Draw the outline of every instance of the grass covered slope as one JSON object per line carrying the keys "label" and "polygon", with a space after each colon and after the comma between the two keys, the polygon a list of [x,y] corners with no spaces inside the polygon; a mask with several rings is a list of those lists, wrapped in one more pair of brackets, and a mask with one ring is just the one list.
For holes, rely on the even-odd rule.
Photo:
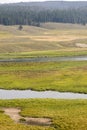
{"label": "grass covered slope", "polygon": [[22,100],[0,100],[0,105],[1,109],[2,107],[18,108],[22,109],[20,114],[25,117],[48,117],[52,119],[52,124],[49,126],[35,126],[29,125],[31,126],[20,124],[16,124],[11,118],[0,111],[0,130],[34,130],[86,130],[87,126],[87,101],[85,100],[62,100],[44,99],[26,99]]}
{"label": "grass covered slope", "polygon": [[71,61],[67,62],[53,62],[35,63],[31,63],[27,62],[23,63],[24,62],[14,63],[16,62],[10,63],[0,63],[0,88],[9,89],[25,89],[42,90],[52,90],[73,92],[87,93],[87,61],[77,61],[79,62],[74,61]]}
{"label": "grass covered slope", "polygon": [[41,27],[25,26],[24,25],[22,31],[18,30],[18,26],[4,26],[0,25],[0,58],[16,58],[41,56],[60,56],[79,55],[87,55],[87,26],[69,24],[53,23],[44,23],[46,24],[41,24]]}

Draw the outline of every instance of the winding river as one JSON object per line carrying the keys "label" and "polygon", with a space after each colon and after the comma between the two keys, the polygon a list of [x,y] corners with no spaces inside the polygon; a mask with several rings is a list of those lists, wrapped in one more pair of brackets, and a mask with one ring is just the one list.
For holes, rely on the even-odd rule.
{"label": "winding river", "polygon": [[[81,94],[77,93],[65,92],[49,91],[43,91],[41,92],[29,90],[6,90],[0,89],[0,99],[15,99],[19,98],[17,99],[26,98],[47,98],[62,99],[87,99],[87,94]],[[87,56],[76,56],[74,57],[47,57],[39,58],[41,57],[37,58],[30,58],[14,59],[0,59],[0,62],[44,62],[57,61],[55,62],[60,61],[87,61]]]}
{"label": "winding river", "polygon": [[87,61],[87,56],[74,56],[72,57],[43,57],[29,58],[23,58],[9,59],[0,59],[0,62],[48,62],[55,61],[53,62],[57,61],[55,62],[60,61]]}

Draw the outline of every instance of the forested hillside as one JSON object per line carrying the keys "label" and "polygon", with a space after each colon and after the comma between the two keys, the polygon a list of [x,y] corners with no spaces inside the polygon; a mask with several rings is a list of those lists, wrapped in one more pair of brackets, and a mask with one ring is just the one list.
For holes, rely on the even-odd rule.
{"label": "forested hillside", "polygon": [[31,25],[40,26],[40,23],[45,22],[54,22],[71,23],[76,23],[84,25],[87,23],[87,2],[69,2],[59,1],[56,1],[52,2],[34,2],[22,3],[24,2],[13,4],[1,4],[0,7],[0,24],[7,25],[20,25],[18,24],[27,25]]}

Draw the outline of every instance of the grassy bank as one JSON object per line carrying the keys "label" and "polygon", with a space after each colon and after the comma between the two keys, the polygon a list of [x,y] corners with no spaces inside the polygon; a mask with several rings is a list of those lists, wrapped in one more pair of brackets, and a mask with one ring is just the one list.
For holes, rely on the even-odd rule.
{"label": "grassy bank", "polygon": [[65,50],[67,49],[63,49],[52,51],[39,51],[27,52],[13,53],[0,53],[0,59],[16,59],[21,58],[19,59],[25,58],[29,58],[40,57],[44,58],[42,57],[65,57],[80,56],[87,56],[87,50],[85,49],[79,48],[81,49],[74,48],[72,49],[67,50],[69,49]]}
{"label": "grassy bank", "polygon": [[61,91],[78,92],[83,93],[87,93],[87,61],[77,61],[79,62],[74,61],[71,61],[67,62],[60,62],[36,63],[27,63],[29,62],[23,63],[14,63],[16,62],[10,63],[0,63],[0,88],[9,89],[30,89],[42,91],[43,90],[50,90]]}
{"label": "grassy bank", "polygon": [[23,100],[0,100],[0,107],[10,107],[15,108],[13,107],[20,108],[21,110],[21,115],[26,117],[48,117],[52,119],[52,123],[51,125],[46,127],[47,126],[31,126],[20,124],[16,124],[11,118],[0,111],[0,130],[11,130],[9,129],[16,130],[86,130],[87,126],[87,100],[61,100],[45,99],[46,100],[40,99],[27,99]]}

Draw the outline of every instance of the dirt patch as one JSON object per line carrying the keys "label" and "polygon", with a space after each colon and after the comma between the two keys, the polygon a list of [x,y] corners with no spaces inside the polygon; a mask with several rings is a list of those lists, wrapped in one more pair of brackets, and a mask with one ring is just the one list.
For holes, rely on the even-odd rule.
{"label": "dirt patch", "polygon": [[6,115],[10,116],[10,118],[16,122],[19,122],[20,118],[22,117],[19,115],[20,109],[12,108],[5,108],[3,109]]}
{"label": "dirt patch", "polygon": [[26,119],[26,123],[29,124],[34,125],[47,126],[51,125],[51,119],[47,118],[27,118],[29,117],[25,118]]}
{"label": "dirt patch", "polygon": [[77,43],[76,46],[79,47],[83,48],[87,48],[87,44],[79,43]]}
{"label": "dirt patch", "polygon": [[3,109],[6,115],[11,116],[9,117],[17,123],[21,123],[29,125],[36,125],[43,126],[47,126],[51,125],[52,122],[51,119],[47,118],[38,118],[26,117],[22,117],[19,113],[22,111],[20,109],[16,108],[5,108]]}

